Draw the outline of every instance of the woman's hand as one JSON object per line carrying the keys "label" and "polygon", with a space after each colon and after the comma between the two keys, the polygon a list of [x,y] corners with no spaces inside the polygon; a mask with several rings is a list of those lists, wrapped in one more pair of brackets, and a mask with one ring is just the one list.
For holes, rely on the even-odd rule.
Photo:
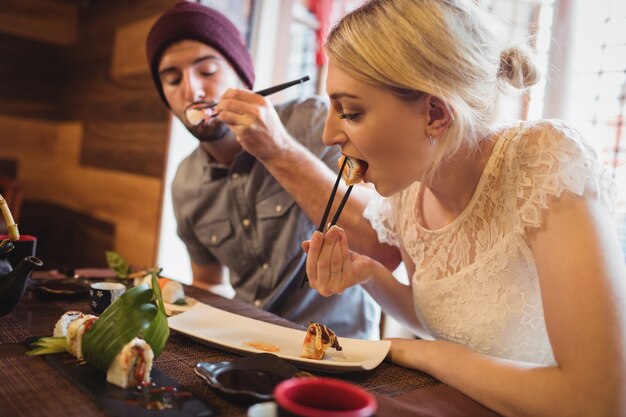
{"label": "woman's hand", "polygon": [[366,256],[349,251],[347,238],[344,230],[337,226],[333,226],[324,234],[318,231],[314,233],[310,241],[303,242],[302,247],[308,255],[306,263],[306,271],[310,286],[315,289],[323,296],[328,296],[342,293],[345,289],[367,281],[371,275],[373,260]]}

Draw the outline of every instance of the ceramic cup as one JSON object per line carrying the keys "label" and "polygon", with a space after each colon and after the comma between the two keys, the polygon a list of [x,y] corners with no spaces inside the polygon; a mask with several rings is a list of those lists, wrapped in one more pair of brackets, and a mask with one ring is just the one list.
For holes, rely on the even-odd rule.
{"label": "ceramic cup", "polygon": [[[31,256],[36,256],[37,238],[32,235],[20,235],[19,240],[10,242],[13,244],[14,248],[12,251],[6,254],[6,258],[14,269],[25,257]],[[0,241],[8,239],[8,235],[0,235]]]}
{"label": "ceramic cup", "polygon": [[292,378],[284,381],[277,385],[274,391],[275,400],[278,406],[278,417],[370,417],[374,415],[377,409],[377,402],[371,394],[359,387],[350,383],[331,378]]}
{"label": "ceramic cup", "polygon": [[90,305],[93,312],[99,315],[110,305],[120,297],[126,291],[126,286],[121,283],[113,282],[98,282],[90,284]]}

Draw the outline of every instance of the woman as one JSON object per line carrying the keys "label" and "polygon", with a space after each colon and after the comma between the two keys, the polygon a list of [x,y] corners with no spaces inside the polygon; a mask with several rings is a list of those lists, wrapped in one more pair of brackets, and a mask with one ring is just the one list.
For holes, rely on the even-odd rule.
{"label": "woman", "polygon": [[344,230],[334,226],[324,234],[317,232],[303,246],[308,253],[307,269],[310,285],[328,297],[360,283],[386,310],[423,340],[393,339],[389,358],[397,364],[425,371],[503,415],[626,415],[626,287],[626,270],[609,208],[613,185],[592,151],[571,128],[558,121],[518,122],[496,127],[499,100],[507,85],[523,89],[537,82],[536,70],[523,48],[499,45],[505,36],[494,32],[495,23],[470,0],[374,0],[345,17],[330,34],[326,46],[329,57],[327,88],[332,108],[325,126],[324,140],[327,145],[340,145],[343,154],[370,164],[364,177],[386,199],[371,203],[365,211],[383,241],[399,246],[410,277],[410,286],[401,285],[380,263],[350,251]]}

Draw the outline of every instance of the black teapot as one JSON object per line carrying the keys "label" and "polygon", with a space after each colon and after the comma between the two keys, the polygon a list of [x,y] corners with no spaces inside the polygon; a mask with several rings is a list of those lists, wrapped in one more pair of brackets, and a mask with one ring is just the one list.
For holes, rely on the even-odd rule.
{"label": "black teapot", "polygon": [[27,256],[17,261],[15,265],[12,265],[5,255],[13,249],[13,243],[7,239],[0,243],[0,317],[10,313],[19,303],[24,295],[28,280],[33,270],[42,266],[43,262],[35,256]]}

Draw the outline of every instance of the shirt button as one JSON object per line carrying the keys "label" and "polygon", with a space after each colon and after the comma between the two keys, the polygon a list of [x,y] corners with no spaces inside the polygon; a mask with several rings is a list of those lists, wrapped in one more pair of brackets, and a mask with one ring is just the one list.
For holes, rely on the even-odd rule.
{"label": "shirt button", "polygon": [[216,243],[217,241],[217,235],[212,235],[211,237],[211,241],[212,243]]}
{"label": "shirt button", "polygon": [[233,173],[232,175],[232,179],[236,179],[235,180],[239,178],[239,174],[237,173]]}
{"label": "shirt button", "polygon": [[261,300],[258,299],[253,302],[253,303],[255,307],[259,307],[261,304]]}
{"label": "shirt button", "polygon": [[251,223],[250,219],[246,218],[245,217],[242,221],[242,225],[245,227],[249,227]]}
{"label": "shirt button", "polygon": [[264,263],[262,266],[263,271],[264,270],[268,270],[269,266],[269,264],[268,263]]}
{"label": "shirt button", "polygon": [[276,205],[275,210],[278,214],[279,213],[282,211],[282,205]]}

